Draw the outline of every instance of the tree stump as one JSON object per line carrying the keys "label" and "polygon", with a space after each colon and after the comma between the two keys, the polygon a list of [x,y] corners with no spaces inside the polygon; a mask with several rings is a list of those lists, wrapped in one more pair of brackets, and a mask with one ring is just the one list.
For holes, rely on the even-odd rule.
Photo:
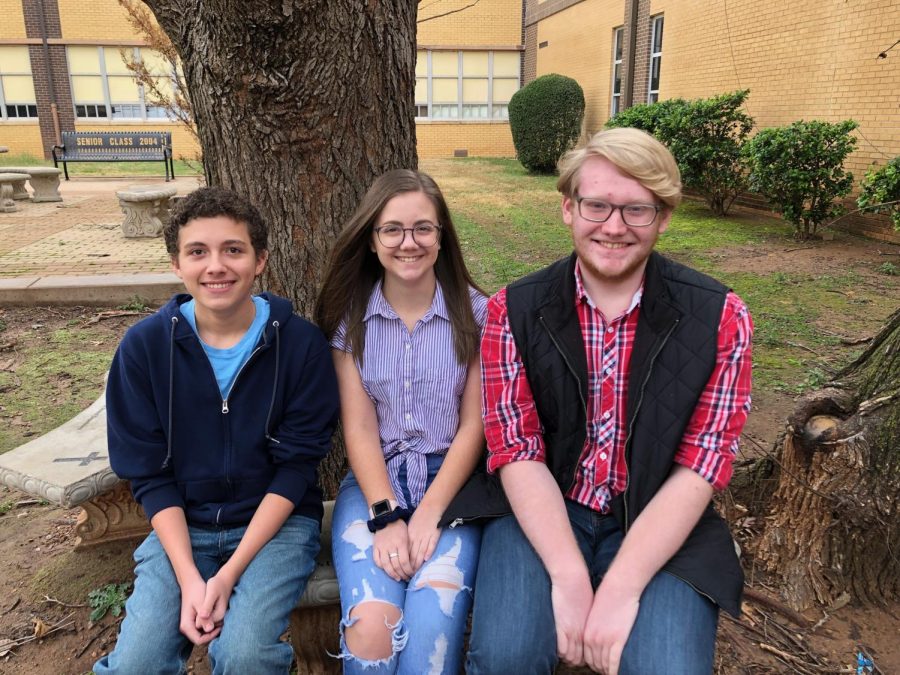
{"label": "tree stump", "polygon": [[767,570],[781,581],[785,598],[792,607],[802,611],[815,603],[830,604],[845,592],[862,604],[881,604],[900,595],[900,399],[900,310],[896,311],[860,357],[836,375],[827,387],[804,398],[790,417],[782,445],[778,483],[770,502],[770,512],[756,554]]}

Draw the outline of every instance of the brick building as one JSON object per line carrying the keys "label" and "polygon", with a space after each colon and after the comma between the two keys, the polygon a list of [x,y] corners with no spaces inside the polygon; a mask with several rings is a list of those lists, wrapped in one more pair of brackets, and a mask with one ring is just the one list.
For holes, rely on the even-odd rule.
{"label": "brick building", "polygon": [[[159,56],[147,48],[129,24],[118,0],[0,0],[0,145],[8,146],[11,152],[47,156],[62,130],[98,130],[121,131],[148,129],[172,131],[175,156],[192,156],[197,152],[192,136],[178,124],[167,119],[164,110],[147,103],[143,91],[129,75],[121,55],[144,61],[167,87],[171,78]],[[420,4],[415,102],[419,156],[426,157],[462,155],[479,156],[514,156],[507,116],[507,103],[522,81],[523,5],[521,0],[429,0]]]}
{"label": "brick building", "polygon": [[[571,76],[583,86],[586,100],[585,131],[598,131],[614,112],[633,104],[678,97],[690,99],[743,89],[751,91],[746,107],[759,128],[779,126],[803,119],[836,122],[850,117],[859,123],[857,148],[845,164],[858,181],[874,162],[881,164],[900,154],[900,45],[878,58],[900,38],[900,4],[892,0],[803,0],[792,3],[781,0],[718,0],[712,3],[689,0],[526,0],[524,82],[551,72]],[[900,241],[883,218],[869,217],[852,220],[854,229],[876,237]]]}

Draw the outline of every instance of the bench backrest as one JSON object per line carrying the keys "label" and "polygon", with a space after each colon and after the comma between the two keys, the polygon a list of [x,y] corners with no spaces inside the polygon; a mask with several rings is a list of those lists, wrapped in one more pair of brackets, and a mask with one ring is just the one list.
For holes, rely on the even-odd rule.
{"label": "bench backrest", "polygon": [[65,158],[81,157],[88,158],[94,156],[98,159],[146,160],[159,160],[171,155],[171,132],[151,131],[107,132],[103,131],[78,132],[65,131],[61,133]]}

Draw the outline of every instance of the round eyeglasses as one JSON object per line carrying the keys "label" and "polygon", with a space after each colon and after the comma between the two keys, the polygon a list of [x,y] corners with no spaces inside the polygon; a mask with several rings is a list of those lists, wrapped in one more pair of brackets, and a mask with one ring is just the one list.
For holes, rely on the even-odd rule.
{"label": "round eyeglasses", "polygon": [[647,227],[653,223],[662,207],[658,205],[637,203],[627,204],[614,204],[598,199],[586,197],[576,197],[579,213],[585,220],[601,223],[606,222],[612,215],[615,210],[619,210],[623,221],[628,227]]}
{"label": "round eyeglasses", "polygon": [[391,224],[373,228],[378,239],[385,248],[396,248],[402,245],[408,231],[414,243],[424,248],[432,247],[437,243],[440,235],[441,227],[430,223],[420,223],[411,228],[404,228],[399,225]]}

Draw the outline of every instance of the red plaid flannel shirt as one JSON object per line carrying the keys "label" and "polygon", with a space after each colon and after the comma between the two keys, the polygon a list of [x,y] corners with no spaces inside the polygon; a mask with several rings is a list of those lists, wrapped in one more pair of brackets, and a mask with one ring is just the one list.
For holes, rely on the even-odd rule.
{"label": "red plaid flannel shirt", "polygon": [[[583,287],[580,269],[576,264],[576,306],[584,340],[589,372],[586,438],[573,485],[566,497],[597,511],[607,512],[610,500],[625,489],[626,473],[624,452],[627,377],[639,312],[641,288],[624,314],[609,321],[592,304]],[[683,436],[674,461],[697,472],[715,488],[721,490],[729,483],[740,434],[750,409],[752,320],[744,302],[731,291],[727,296],[719,326],[717,363]],[[506,304],[506,288],[491,297],[481,349],[484,418],[488,452],[488,469],[492,472],[512,461],[546,461],[541,425],[522,361],[510,330]]]}

